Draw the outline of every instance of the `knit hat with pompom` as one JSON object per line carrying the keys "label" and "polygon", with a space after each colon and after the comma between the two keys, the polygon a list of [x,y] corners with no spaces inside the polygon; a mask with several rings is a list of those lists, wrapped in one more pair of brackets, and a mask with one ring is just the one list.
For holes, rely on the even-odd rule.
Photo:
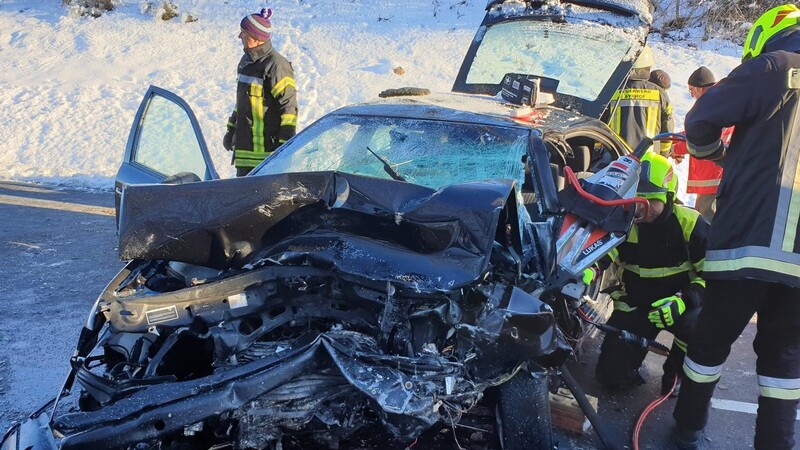
{"label": "knit hat with pompom", "polygon": [[240,24],[240,27],[254,38],[259,41],[265,42],[270,40],[270,33],[271,27],[270,18],[272,14],[272,9],[263,8],[260,13],[248,15],[243,18]]}

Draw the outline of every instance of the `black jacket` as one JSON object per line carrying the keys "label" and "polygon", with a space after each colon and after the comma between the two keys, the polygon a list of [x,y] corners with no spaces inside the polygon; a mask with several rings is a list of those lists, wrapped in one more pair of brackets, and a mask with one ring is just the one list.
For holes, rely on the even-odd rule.
{"label": "black jacket", "polygon": [[[711,228],[704,275],[709,279],[736,279],[751,278],[800,288],[800,54],[780,50],[766,53],[743,63],[701,97],[689,112],[685,121],[689,152],[696,157],[715,159],[724,155],[722,162],[725,170],[717,193],[717,211]],[[736,126],[727,152],[720,140],[722,128]]]}
{"label": "black jacket", "polygon": [[626,311],[632,308],[648,308],[655,301],[681,292],[685,293],[692,283],[698,284],[701,292],[705,284],[702,275],[709,224],[697,211],[680,205],[673,205],[674,211],[667,211],[654,223],[634,224],[625,242],[608,255],[618,266],[618,277],[624,288],[611,295],[616,300],[614,309]]}
{"label": "black jacket", "polygon": [[296,86],[291,63],[273,48],[269,41],[244,53],[238,65],[238,76],[236,106],[227,124],[229,131],[234,129],[234,163],[237,168],[253,168],[280,145],[295,134],[297,123],[297,111]]}

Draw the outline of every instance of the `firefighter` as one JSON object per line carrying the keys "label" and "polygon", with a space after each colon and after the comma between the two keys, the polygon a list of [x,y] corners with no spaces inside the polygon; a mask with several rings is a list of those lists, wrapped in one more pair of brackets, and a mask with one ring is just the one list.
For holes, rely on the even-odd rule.
{"label": "firefighter", "polygon": [[[754,441],[755,449],[793,449],[796,413],[800,396],[800,215],[800,42],[800,9],[792,3],[769,9],[754,23],[745,40],[742,63],[698,100],[689,112],[685,121],[689,153],[696,157],[723,161],[724,171],[717,195],[717,210],[711,228],[704,270],[708,283],[704,304],[684,365],[684,382],[674,413],[677,424],[674,435],[678,448],[695,449],[708,420],[709,403],[732,345],[756,312],[758,317],[757,332],[753,345],[757,357],[756,370],[760,391]],[[735,126],[730,146],[726,147],[721,139],[722,129]]]}
{"label": "firefighter", "polygon": [[[615,303],[608,325],[654,340],[662,329],[671,332],[674,337],[670,356],[664,364],[661,388],[662,393],[669,392],[680,371],[686,349],[686,343],[700,309],[705,284],[701,276],[709,224],[697,211],[674,203],[677,178],[668,159],[650,150],[642,159],[643,171],[637,190],[637,196],[646,198],[650,204],[649,213],[634,224],[626,241],[608,255],[601,269],[613,260],[618,270],[617,276],[621,283],[611,295]],[[630,346],[613,334],[605,334],[596,368],[596,377],[599,383],[609,389],[624,389],[644,383],[638,371],[647,353],[646,349]]]}
{"label": "firefighter", "polygon": [[[634,63],[627,81],[623,87],[614,94],[608,108],[603,115],[603,121],[634,149],[643,137],[652,137],[661,132],[672,132],[674,128],[672,106],[666,91],[656,84],[650,81],[651,69],[655,62],[652,49],[646,45],[642,52]],[[661,142],[661,154],[667,156],[671,148],[670,142]]]}
{"label": "firefighter", "polygon": [[223,140],[223,146],[228,150],[233,152],[233,160],[238,176],[246,175],[280,145],[293,136],[296,131],[298,109],[296,95],[296,85],[291,63],[274,49],[271,43],[271,9],[263,9],[260,13],[247,15],[240,21],[240,31],[238,36],[242,41],[244,53],[238,65],[238,76],[236,104],[227,124],[227,131]]}

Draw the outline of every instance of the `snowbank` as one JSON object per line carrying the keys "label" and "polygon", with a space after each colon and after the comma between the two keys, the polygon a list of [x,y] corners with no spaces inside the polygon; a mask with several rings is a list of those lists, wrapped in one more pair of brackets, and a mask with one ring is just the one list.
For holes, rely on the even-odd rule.
{"label": "snowbank", "polygon": [[[259,11],[264,2],[237,0],[182,0],[178,18],[165,22],[141,11],[143,2],[131,2],[97,18],[78,16],[55,0],[0,0],[0,179],[24,180],[76,187],[111,189],[137,106],[148,86],[152,84],[177,92],[194,108],[221,176],[233,176],[229,155],[221,146],[226,119],[233,105],[236,64],[241,54],[237,23],[245,14]],[[419,86],[441,91],[449,90],[463,56],[483,15],[484,0],[397,0],[315,0],[272,0],[275,47],[293,62],[298,84],[301,128],[327,112],[349,103],[372,99],[383,89],[402,86]],[[737,65],[740,48],[723,41],[701,42],[699,33],[677,43],[650,36],[658,67],[672,75],[671,95],[679,130],[692,101],[684,82],[695,68],[705,64],[721,78]],[[393,72],[398,65],[406,71],[402,76]],[[684,181],[686,161],[678,170]],[[187,15],[199,20],[185,24]]]}

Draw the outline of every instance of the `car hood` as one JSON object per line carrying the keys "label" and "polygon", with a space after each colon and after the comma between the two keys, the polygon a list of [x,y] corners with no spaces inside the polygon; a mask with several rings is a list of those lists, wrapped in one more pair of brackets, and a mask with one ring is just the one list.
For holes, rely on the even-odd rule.
{"label": "car hood", "polygon": [[[590,117],[599,118],[617,89],[621,86],[645,43],[652,19],[650,2],[645,0],[551,0],[546,2],[513,0],[490,0],[487,6],[487,12],[465,56],[452,89],[455,92],[496,95],[510,86],[511,80],[519,77],[539,80],[541,91],[549,94],[538,99],[554,106],[575,111]],[[505,75],[510,75],[512,79],[503,84]]]}
{"label": "car hood", "polygon": [[422,289],[451,290],[472,282],[485,273],[498,231],[511,228],[510,236],[519,236],[513,180],[495,180],[458,184],[435,190],[413,184],[334,172],[312,172],[256,176],[177,185],[144,185],[127,187],[122,196],[119,226],[119,250],[121,259],[148,259],[176,261],[219,269],[246,269],[264,264],[310,265],[373,279],[404,283]]}

